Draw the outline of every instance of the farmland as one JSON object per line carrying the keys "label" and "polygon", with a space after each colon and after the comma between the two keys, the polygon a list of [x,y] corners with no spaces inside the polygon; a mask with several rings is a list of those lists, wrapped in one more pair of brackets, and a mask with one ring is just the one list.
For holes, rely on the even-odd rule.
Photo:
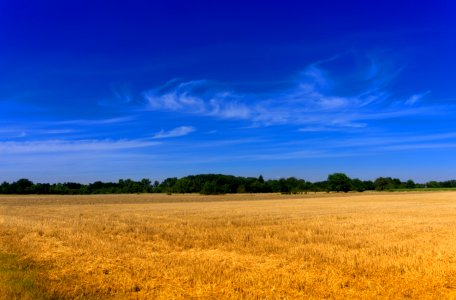
{"label": "farmland", "polygon": [[0,196],[0,299],[148,299],[235,298],[239,299],[354,298],[456,298],[456,191],[434,192],[362,193],[313,193],[297,195],[259,194],[220,195],[216,196],[147,194],[131,195],[43,196]]}

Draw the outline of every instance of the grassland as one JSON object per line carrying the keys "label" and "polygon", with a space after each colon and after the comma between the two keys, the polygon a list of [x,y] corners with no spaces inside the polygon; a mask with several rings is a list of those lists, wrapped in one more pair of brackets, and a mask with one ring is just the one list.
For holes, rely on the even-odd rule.
{"label": "grassland", "polygon": [[0,196],[0,299],[114,299],[239,299],[404,298],[439,299],[456,298],[456,192],[443,191],[420,193],[377,193],[282,195],[231,195],[221,196],[175,195],[47,196]]}

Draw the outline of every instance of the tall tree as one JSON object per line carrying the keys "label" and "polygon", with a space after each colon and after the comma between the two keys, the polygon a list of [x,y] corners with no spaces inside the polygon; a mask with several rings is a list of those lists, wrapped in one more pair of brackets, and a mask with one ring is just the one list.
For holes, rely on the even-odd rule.
{"label": "tall tree", "polygon": [[327,183],[329,191],[334,191],[339,192],[341,191],[346,192],[350,191],[351,187],[351,180],[346,174],[342,173],[334,173],[329,175],[328,176]]}

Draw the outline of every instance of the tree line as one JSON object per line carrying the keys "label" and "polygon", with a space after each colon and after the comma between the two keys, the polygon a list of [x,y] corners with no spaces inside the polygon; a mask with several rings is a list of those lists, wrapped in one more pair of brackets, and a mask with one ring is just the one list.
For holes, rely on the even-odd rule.
{"label": "tree line", "polygon": [[88,184],[70,182],[49,184],[50,183],[34,183],[27,179],[20,179],[12,183],[4,182],[0,185],[0,194],[62,194],[66,195],[75,194],[110,194],[133,193],[192,193],[209,194],[248,193],[298,193],[330,191],[343,192],[356,191],[361,192],[371,190],[385,191],[392,190],[424,188],[456,188],[456,180],[452,180],[439,182],[431,181],[424,184],[416,183],[412,180],[402,181],[396,178],[386,177],[380,177],[373,181],[369,180],[352,179],[343,173],[333,173],[324,181],[312,182],[292,177],[286,178],[265,180],[262,176],[256,177],[246,177],[218,174],[208,174],[192,175],[180,178],[173,177],[165,179],[161,182],[144,179],[137,181],[129,179],[122,179],[117,182],[104,182],[98,181]]}

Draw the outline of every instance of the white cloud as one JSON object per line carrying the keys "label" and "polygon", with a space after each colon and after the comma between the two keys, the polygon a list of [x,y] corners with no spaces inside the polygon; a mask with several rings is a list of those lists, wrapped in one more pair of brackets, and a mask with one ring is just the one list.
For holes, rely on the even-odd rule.
{"label": "white cloud", "polygon": [[166,131],[162,130],[154,135],[153,138],[156,139],[168,138],[184,136],[196,131],[196,129],[194,127],[190,126],[181,126],[168,131]]}
{"label": "white cloud", "polygon": [[55,124],[60,125],[78,125],[82,126],[101,125],[105,125],[121,123],[127,122],[133,120],[134,118],[130,116],[125,116],[127,117],[121,117],[102,119],[97,119],[89,120],[85,119],[75,120],[70,120],[52,123],[55,125]]}
{"label": "white cloud", "polygon": [[307,127],[299,128],[298,131],[301,132],[320,132],[337,131],[341,129],[339,128],[329,127],[325,127],[321,126],[322,127]]}
{"label": "white cloud", "polygon": [[405,101],[405,104],[408,105],[413,105],[420,101],[422,99],[428,94],[431,92],[429,91],[427,91],[427,92],[419,94],[415,94],[413,95]]}
{"label": "white cloud", "polygon": [[424,150],[429,149],[427,150],[437,149],[456,148],[456,143],[429,143],[425,144],[416,144],[398,145],[394,145],[381,147],[381,149],[379,150],[386,151],[392,151],[417,150]]}
{"label": "white cloud", "polygon": [[45,153],[74,152],[81,152],[88,151],[93,152],[102,151],[111,152],[117,150],[151,147],[159,144],[159,142],[143,140],[45,140],[43,141],[33,141],[15,142],[17,141],[0,142],[0,154],[22,154]]}
{"label": "white cloud", "polygon": [[51,130],[44,130],[37,132],[40,134],[58,135],[61,134],[67,134],[76,132],[76,130],[72,129],[55,129]]}
{"label": "white cloud", "polygon": [[216,83],[206,80],[196,80],[181,82],[174,80],[163,86],[144,93],[144,97],[147,103],[147,109],[155,111],[165,111],[211,117],[220,119],[237,120],[250,122],[252,127],[286,124],[300,125],[304,128],[317,128],[322,131],[337,128],[362,128],[368,126],[372,120],[379,120],[417,115],[426,115],[433,112],[442,113],[440,108],[421,105],[420,100],[430,92],[415,94],[405,100],[393,98],[392,93],[385,88],[397,75],[399,71],[388,71],[382,70],[381,65],[372,60],[370,65],[361,70],[355,69],[349,74],[339,74],[335,75],[321,66],[342,59],[344,55],[339,55],[332,58],[314,63],[299,73],[297,77],[288,82],[288,87],[266,93],[243,93],[234,91],[229,88],[219,88]]}

